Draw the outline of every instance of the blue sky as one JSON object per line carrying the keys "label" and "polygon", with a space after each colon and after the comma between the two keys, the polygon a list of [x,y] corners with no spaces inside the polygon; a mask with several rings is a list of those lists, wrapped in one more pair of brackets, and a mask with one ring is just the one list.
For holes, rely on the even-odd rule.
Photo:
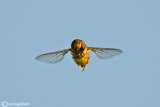
{"label": "blue sky", "polygon": [[[113,107],[160,107],[160,87],[159,83],[160,67],[160,48],[159,50],[160,42],[160,13],[160,0],[104,0],[26,0],[0,0],[0,47],[1,51],[0,62],[0,102],[4,101],[13,102],[30,102],[32,107]],[[64,60],[56,64],[48,64],[36,61],[34,58],[38,55],[49,52],[70,48],[71,42],[75,39],[82,39],[88,46],[110,48],[117,48],[122,50],[125,52],[118,56],[108,60],[103,60],[99,59],[91,52],[91,58],[84,72],[80,72],[78,67],[73,60],[71,54],[67,53]]]}

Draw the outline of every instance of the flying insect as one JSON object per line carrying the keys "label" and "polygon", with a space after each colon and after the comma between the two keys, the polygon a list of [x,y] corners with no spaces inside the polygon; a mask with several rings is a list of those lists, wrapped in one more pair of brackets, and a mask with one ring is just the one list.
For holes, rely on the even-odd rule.
{"label": "flying insect", "polygon": [[71,44],[71,48],[62,50],[60,51],[52,52],[43,54],[36,57],[36,60],[48,63],[57,63],[63,60],[65,55],[70,51],[71,51],[71,54],[73,59],[78,66],[80,70],[80,71],[84,71],[85,68],[89,61],[90,56],[89,54],[89,50],[93,51],[98,58],[103,59],[108,59],[112,57],[120,54],[124,52],[123,51],[119,49],[111,48],[103,48],[91,47],[87,47],[87,45],[83,41],[79,39],[75,39]]}

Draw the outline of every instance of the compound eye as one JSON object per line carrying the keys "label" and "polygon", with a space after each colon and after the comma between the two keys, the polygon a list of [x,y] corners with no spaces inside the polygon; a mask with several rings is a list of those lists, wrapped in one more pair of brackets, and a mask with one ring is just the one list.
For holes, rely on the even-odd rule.
{"label": "compound eye", "polygon": [[71,48],[74,48],[74,45],[77,40],[74,40],[71,45]]}
{"label": "compound eye", "polygon": [[86,46],[84,42],[81,42],[81,46],[80,51],[83,51],[84,50]]}

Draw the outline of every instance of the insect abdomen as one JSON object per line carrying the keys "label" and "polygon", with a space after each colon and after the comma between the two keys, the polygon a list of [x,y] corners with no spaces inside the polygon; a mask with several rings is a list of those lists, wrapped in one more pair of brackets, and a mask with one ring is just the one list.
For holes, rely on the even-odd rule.
{"label": "insect abdomen", "polygon": [[89,52],[87,49],[86,51],[78,54],[73,54],[75,53],[72,51],[70,52],[73,52],[72,54],[73,58],[72,56],[73,60],[78,64],[76,65],[81,65],[81,67],[85,67],[88,63],[90,57]]}
{"label": "insect abdomen", "polygon": [[81,65],[81,67],[85,67],[88,63],[89,59],[89,57],[84,57],[82,58],[76,58],[74,59],[73,57],[74,61],[78,64],[76,65]]}

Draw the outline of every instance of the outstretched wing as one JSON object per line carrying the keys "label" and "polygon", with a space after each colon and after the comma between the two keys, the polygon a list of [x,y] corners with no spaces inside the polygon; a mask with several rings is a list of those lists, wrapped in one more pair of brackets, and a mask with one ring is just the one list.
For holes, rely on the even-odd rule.
{"label": "outstretched wing", "polygon": [[59,62],[64,59],[64,55],[69,51],[72,49],[65,49],[65,50],[54,52],[44,54],[40,55],[35,58],[36,60],[48,63],[55,63]]}
{"label": "outstretched wing", "polygon": [[95,55],[101,59],[108,59],[115,56],[120,54],[124,52],[123,51],[119,49],[109,48],[100,48],[92,47],[88,47],[88,49],[92,50],[95,54]]}

